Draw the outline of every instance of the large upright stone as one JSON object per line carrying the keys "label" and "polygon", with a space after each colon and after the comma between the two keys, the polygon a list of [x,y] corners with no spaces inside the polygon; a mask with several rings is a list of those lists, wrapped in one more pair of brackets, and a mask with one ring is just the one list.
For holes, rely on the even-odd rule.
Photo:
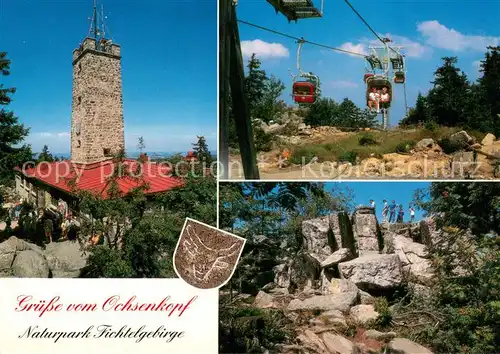
{"label": "large upright stone", "polygon": [[328,216],[305,221],[302,224],[302,232],[304,239],[305,247],[309,254],[321,263],[323,261],[335,251],[331,241],[329,241],[330,227],[329,217]]}
{"label": "large upright stone", "polygon": [[374,290],[381,290],[393,288],[402,284],[403,280],[403,275],[401,263],[397,254],[379,254],[374,252],[364,254],[353,260],[339,264],[339,269],[342,277],[351,281],[356,284],[359,289],[367,291]]}
{"label": "large upright stone", "polygon": [[375,214],[375,210],[370,207],[360,207],[355,211],[354,218],[354,233],[358,248],[358,252],[369,251],[379,251],[378,226],[378,222]]}
{"label": "large upright stone", "polygon": [[353,255],[357,255],[356,241],[354,237],[353,228],[350,218],[347,212],[340,212],[338,213],[331,214],[329,218],[331,234],[333,234],[333,240],[330,240],[335,243],[334,247],[335,251],[344,248],[349,249]]}

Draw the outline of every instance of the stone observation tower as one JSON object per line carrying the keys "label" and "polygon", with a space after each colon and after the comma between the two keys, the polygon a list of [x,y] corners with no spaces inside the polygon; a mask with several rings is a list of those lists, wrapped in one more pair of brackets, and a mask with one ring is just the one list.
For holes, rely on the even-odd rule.
{"label": "stone observation tower", "polygon": [[86,37],[81,46],[73,51],[73,91],[71,137],[71,160],[76,163],[90,163],[99,162],[110,158],[124,148],[124,130],[122,88],[121,61],[120,46],[105,38],[105,31],[104,16],[102,16],[102,28],[98,27],[98,18],[97,7],[95,4],[93,22],[90,32],[93,36]]}

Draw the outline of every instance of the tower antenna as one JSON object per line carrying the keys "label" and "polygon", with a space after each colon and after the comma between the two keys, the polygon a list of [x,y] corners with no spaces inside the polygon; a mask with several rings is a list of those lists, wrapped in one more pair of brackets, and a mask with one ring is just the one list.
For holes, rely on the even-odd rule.
{"label": "tower antenna", "polygon": [[105,29],[106,31],[105,22],[104,7],[101,3],[101,13],[102,29],[102,38],[104,38],[106,37],[105,33],[106,35]]}
{"label": "tower antenna", "polygon": [[97,0],[94,0],[94,11],[93,15],[94,25],[94,37],[97,43],[98,37],[98,28],[97,9]]}

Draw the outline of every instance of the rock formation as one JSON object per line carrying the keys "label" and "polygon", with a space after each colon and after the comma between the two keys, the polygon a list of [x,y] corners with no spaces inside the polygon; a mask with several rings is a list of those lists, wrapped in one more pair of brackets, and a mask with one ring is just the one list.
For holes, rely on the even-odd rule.
{"label": "rock formation", "polygon": [[432,353],[427,349],[405,338],[397,338],[397,333],[391,332],[385,333],[373,330],[365,331],[358,340],[344,337],[335,328],[347,328],[348,323],[363,327],[370,326],[379,316],[374,304],[376,296],[393,292],[407,283],[413,293],[424,297],[428,295],[433,279],[433,275],[426,249],[439,235],[432,218],[411,224],[379,224],[373,208],[360,205],[352,215],[338,213],[306,221],[302,223],[303,247],[299,253],[286,258],[284,263],[274,266],[274,282],[265,286],[255,298],[254,305],[260,308],[274,308],[283,310],[293,318],[299,313],[315,313],[317,317],[310,319],[308,326],[297,328],[297,345],[281,345],[281,353],[370,353],[375,348],[387,347],[390,353],[409,353],[416,348],[423,353]]}
{"label": "rock formation", "polygon": [[35,245],[14,237],[12,237],[0,244],[0,277],[41,278],[76,278],[80,276],[81,270],[85,267],[88,256],[81,248],[78,242],[69,241],[59,242],[48,244],[45,250]]}

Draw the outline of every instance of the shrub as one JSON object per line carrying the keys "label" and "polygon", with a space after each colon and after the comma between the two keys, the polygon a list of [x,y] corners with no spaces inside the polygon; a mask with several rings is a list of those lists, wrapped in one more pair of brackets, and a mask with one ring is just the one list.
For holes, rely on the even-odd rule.
{"label": "shrub", "polygon": [[425,129],[431,132],[436,132],[439,128],[439,126],[435,121],[431,120],[432,121],[427,121],[424,126]]}
{"label": "shrub", "polygon": [[378,142],[372,134],[364,134],[359,140],[359,145],[363,146],[378,145]]}
{"label": "shrub", "polygon": [[374,307],[375,311],[379,313],[379,315],[375,322],[375,326],[379,328],[383,328],[388,326],[391,324],[392,320],[392,314],[389,308],[389,304],[387,299],[384,297],[380,297],[375,299]]}
{"label": "shrub", "polygon": [[448,154],[452,154],[463,149],[465,147],[461,144],[456,142],[451,141],[449,138],[443,138],[438,141],[438,143],[441,147],[442,148],[444,153]]}
{"label": "shrub", "polygon": [[354,165],[355,164],[357,159],[358,153],[354,151],[346,151],[340,155],[339,160],[342,162],[349,162]]}
{"label": "shrub", "polygon": [[223,307],[220,312],[219,327],[219,353],[250,353],[263,352],[262,348],[271,349],[277,344],[282,343],[289,337],[289,331],[287,328],[288,321],[282,312],[275,310],[266,310],[250,307],[233,309]]}
{"label": "shrub", "polygon": [[407,140],[409,141],[404,141],[397,144],[394,150],[394,152],[399,153],[408,153],[416,144],[416,142],[412,140]]}

